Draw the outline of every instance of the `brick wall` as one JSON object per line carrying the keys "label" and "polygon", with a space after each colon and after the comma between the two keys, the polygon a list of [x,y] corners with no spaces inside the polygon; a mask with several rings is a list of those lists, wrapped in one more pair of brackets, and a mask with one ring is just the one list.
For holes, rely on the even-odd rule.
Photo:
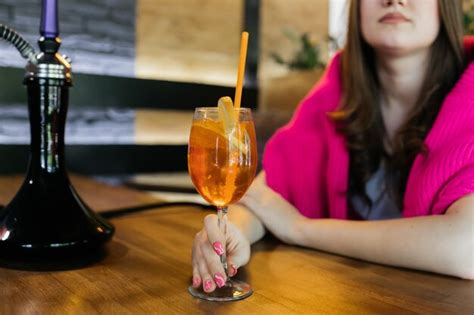
{"label": "brick wall", "polygon": [[[135,50],[135,0],[59,0],[59,9],[60,30],[63,43],[60,51],[73,59],[73,72],[128,76],[134,76]],[[17,30],[29,41],[36,46],[38,35],[41,11],[41,0],[0,0],[0,22]],[[0,66],[25,67],[25,62],[13,48],[1,41],[0,46]]]}

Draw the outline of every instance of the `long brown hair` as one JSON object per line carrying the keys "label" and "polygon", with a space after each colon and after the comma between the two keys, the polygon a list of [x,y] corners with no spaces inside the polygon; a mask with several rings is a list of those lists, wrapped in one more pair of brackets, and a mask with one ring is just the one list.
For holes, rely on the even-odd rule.
{"label": "long brown hair", "polygon": [[429,74],[425,78],[419,97],[412,111],[405,122],[394,137],[391,156],[386,153],[383,143],[386,134],[380,107],[381,88],[375,65],[375,52],[362,37],[360,22],[360,0],[352,0],[350,5],[347,41],[342,54],[342,64],[341,73],[343,88],[343,96],[339,109],[329,115],[337,122],[339,132],[345,135],[350,156],[349,196],[360,195],[370,206],[370,201],[365,191],[365,184],[379,166],[383,158],[386,158],[386,182],[389,193],[396,201],[400,209],[403,207],[403,197],[409,172],[416,155],[421,152],[428,153],[423,140],[431,128],[440,109],[443,99],[453,86],[463,71],[463,43],[462,0],[438,0],[441,23],[440,32],[432,46],[428,64]]}

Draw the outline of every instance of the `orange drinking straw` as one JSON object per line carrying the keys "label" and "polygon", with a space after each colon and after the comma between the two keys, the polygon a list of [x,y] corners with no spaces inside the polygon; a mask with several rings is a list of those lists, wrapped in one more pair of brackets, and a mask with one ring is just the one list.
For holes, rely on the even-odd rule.
{"label": "orange drinking straw", "polygon": [[249,33],[247,32],[243,32],[241,37],[240,54],[238,72],[236,87],[234,102],[234,107],[239,110],[241,103],[243,85],[245,70],[246,58],[247,54],[248,42]]}

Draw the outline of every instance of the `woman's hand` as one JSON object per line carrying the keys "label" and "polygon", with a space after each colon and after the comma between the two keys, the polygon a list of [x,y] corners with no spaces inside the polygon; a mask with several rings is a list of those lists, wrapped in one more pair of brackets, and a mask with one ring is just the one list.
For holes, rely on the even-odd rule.
{"label": "woman's hand", "polygon": [[248,240],[236,226],[229,221],[227,223],[226,239],[219,229],[217,216],[213,214],[205,217],[204,222],[204,228],[196,234],[193,245],[192,256],[193,278],[193,287],[197,288],[202,285],[204,292],[212,292],[218,287],[224,286],[227,279],[224,269],[220,261],[220,256],[227,255],[228,271],[230,277],[234,276],[237,272],[238,268],[246,264],[250,257],[250,245]]}

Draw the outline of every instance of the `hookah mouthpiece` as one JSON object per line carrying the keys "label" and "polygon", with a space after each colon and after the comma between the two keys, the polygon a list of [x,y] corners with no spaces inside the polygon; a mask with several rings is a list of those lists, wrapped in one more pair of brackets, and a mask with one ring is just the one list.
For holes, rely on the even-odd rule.
{"label": "hookah mouthpiece", "polygon": [[[60,45],[58,17],[58,5],[57,0],[43,0],[42,5],[42,14],[40,28],[40,33],[43,39],[40,41],[41,51],[52,52],[52,53],[56,52]],[[20,53],[22,57],[29,61],[31,64],[36,65],[38,64],[37,54],[33,46],[14,30],[5,25],[0,24],[0,38],[1,38],[15,46]]]}
{"label": "hookah mouthpiece", "polygon": [[48,39],[49,38],[55,38],[59,36],[58,13],[58,5],[57,0],[43,0],[42,5],[42,14],[40,28],[40,35]]}

